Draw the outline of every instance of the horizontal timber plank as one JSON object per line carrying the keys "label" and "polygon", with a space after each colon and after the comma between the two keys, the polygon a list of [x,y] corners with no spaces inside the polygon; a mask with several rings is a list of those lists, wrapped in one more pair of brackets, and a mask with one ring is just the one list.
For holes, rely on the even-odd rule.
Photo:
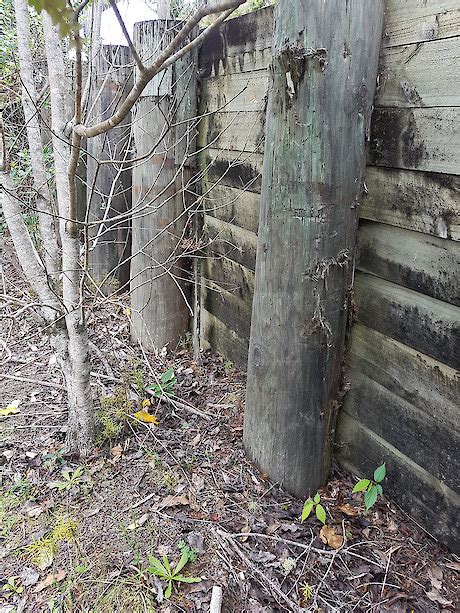
{"label": "horizontal timber plank", "polygon": [[211,75],[248,71],[260,68],[267,68],[271,59],[271,50],[273,26],[273,8],[269,7],[225,22],[220,28],[213,31],[205,40],[201,48],[199,58],[199,65],[202,76],[207,77]]}
{"label": "horizontal timber plank", "polygon": [[370,477],[376,467],[385,461],[387,468],[387,477],[383,483],[384,493],[394,498],[400,506],[421,523],[429,527],[430,532],[449,545],[453,551],[460,554],[460,529],[458,518],[460,503],[460,496],[394,447],[389,444],[365,426],[357,421],[345,411],[340,411],[336,438],[338,459],[343,466],[358,476],[363,477]]}
{"label": "horizontal timber plank", "polygon": [[252,308],[252,303],[255,277],[254,272],[232,260],[223,256],[218,257],[208,257],[203,263],[203,275],[205,279],[210,279],[222,288],[233,294],[247,304],[250,311]]}
{"label": "horizontal timber plank", "polygon": [[376,93],[375,106],[415,107],[450,106],[460,106],[460,80],[458,76],[460,69],[460,37],[452,38],[388,48],[382,48],[380,57],[379,70],[379,85]]}
{"label": "horizontal timber plank", "polygon": [[249,339],[243,339],[230,329],[216,317],[202,308],[200,316],[200,332],[202,347],[206,349],[210,348],[215,351],[241,368],[246,369],[249,343]]}
{"label": "horizontal timber plank", "polygon": [[204,212],[216,218],[233,224],[256,233],[258,229],[260,202],[260,194],[245,190],[238,189],[223,185],[218,184],[213,186],[208,186],[208,190],[203,201],[203,208]]}
{"label": "horizontal timber plank", "polygon": [[248,73],[244,73],[223,77],[211,77],[202,81],[202,94],[204,101],[204,106],[206,111],[219,111],[235,112],[264,111],[265,109],[269,78],[267,70],[260,70]]}
{"label": "horizontal timber plank", "polygon": [[344,410],[358,421],[366,426],[387,442],[455,491],[460,491],[460,475],[458,471],[452,470],[456,463],[457,454],[460,447],[460,436],[458,432],[398,396],[357,369],[347,369],[345,375],[350,382],[351,387],[344,399]]}
{"label": "horizontal timber plank", "polygon": [[376,107],[372,117],[370,147],[368,164],[372,165],[420,170],[443,173],[460,174],[460,107],[418,108],[408,108]]}
{"label": "horizontal timber plank", "polygon": [[250,152],[228,151],[209,148],[205,152],[205,162],[206,167],[205,182],[207,190],[212,185],[217,183],[228,186],[240,189],[244,188],[260,194],[261,186],[261,177],[263,162],[263,154]]}
{"label": "horizontal timber plank", "polygon": [[459,308],[371,275],[357,271],[354,287],[358,321],[453,368],[460,368],[460,345],[459,341],[460,325]]}
{"label": "horizontal timber plank", "polygon": [[357,269],[452,304],[460,307],[460,243],[426,235],[408,230],[370,221],[362,220],[358,232]]}
{"label": "horizontal timber plank", "polygon": [[457,0],[386,0],[385,18],[382,45],[391,46],[440,39],[460,35],[460,8]]}
{"label": "horizontal timber plank", "polygon": [[458,399],[460,395],[460,372],[385,335],[359,323],[355,323],[352,328],[350,345],[346,355],[346,363],[351,371],[351,379],[354,372],[359,371],[402,399],[410,403],[440,423],[458,433],[460,429],[458,414]]}
{"label": "horizontal timber plank", "polygon": [[264,125],[265,121],[263,112],[217,112],[205,117],[206,129],[205,136],[206,142],[216,149],[231,151],[254,152],[262,154],[264,150]]}
{"label": "horizontal timber plank", "polygon": [[359,212],[362,219],[368,219],[447,239],[460,240],[460,177],[433,173],[423,173],[415,171],[373,167],[367,166],[365,181],[368,193],[363,196]]}
{"label": "horizontal timber plank", "polygon": [[224,256],[254,271],[257,249],[257,235],[254,233],[229,223],[219,220],[205,214],[203,228],[208,240],[210,253],[216,253]]}
{"label": "horizontal timber plank", "polygon": [[208,279],[201,279],[202,286],[201,290],[202,294],[202,304],[205,309],[216,317],[230,329],[237,333],[240,338],[249,339],[250,332],[251,312],[251,307],[244,301],[234,294],[222,288],[214,282]]}

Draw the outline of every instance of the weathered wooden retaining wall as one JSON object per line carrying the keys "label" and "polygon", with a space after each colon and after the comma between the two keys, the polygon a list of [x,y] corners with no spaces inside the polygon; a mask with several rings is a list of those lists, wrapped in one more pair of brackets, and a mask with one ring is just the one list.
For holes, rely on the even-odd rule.
{"label": "weathered wooden retaining wall", "polygon": [[[438,536],[459,549],[459,477],[458,454],[460,435],[458,400],[460,351],[459,335],[460,187],[460,11],[458,0],[387,0],[380,63],[380,78],[372,124],[366,181],[367,193],[360,206],[360,223],[355,281],[356,322],[352,329],[344,379],[351,389],[346,395],[337,430],[337,458],[356,474],[368,475],[384,459],[388,466],[387,493]],[[211,242],[203,268],[201,299],[201,332],[204,346],[210,346],[241,367],[246,363],[250,326],[263,152],[264,117],[273,19],[272,9],[265,9],[228,22],[201,49],[201,109],[210,113],[201,124],[200,146],[209,145],[201,155],[201,167],[206,170],[202,188],[205,194],[204,232]],[[289,245],[286,245],[286,274],[289,274]]]}

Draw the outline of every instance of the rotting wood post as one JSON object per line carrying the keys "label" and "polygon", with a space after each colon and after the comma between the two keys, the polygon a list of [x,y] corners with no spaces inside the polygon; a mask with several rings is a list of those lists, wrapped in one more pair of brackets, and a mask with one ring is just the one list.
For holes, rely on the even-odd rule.
{"label": "rotting wood post", "polygon": [[[188,332],[189,314],[186,299],[186,288],[183,280],[185,264],[182,257],[182,240],[186,219],[184,212],[184,199],[177,192],[178,177],[181,171],[176,165],[175,152],[176,131],[174,127],[175,117],[175,65],[153,78],[141,95],[134,108],[134,140],[137,157],[145,155],[146,159],[133,167],[133,197],[131,281],[132,333],[133,340],[140,341],[146,349],[161,348],[167,344],[171,349]],[[179,24],[171,20],[153,20],[136,24],[134,30],[134,44],[139,54],[147,63],[172,41]]]}
{"label": "rotting wood post", "polygon": [[270,87],[268,101],[261,209],[249,356],[244,441],[247,453],[270,478],[300,497],[313,492],[326,481],[329,472],[344,348],[349,288],[351,283],[359,204],[365,160],[365,142],[368,135],[377,71],[383,12],[383,0],[309,0],[280,0],[276,10]]}
{"label": "rotting wood post", "polygon": [[[120,218],[120,215],[129,213],[131,206],[131,170],[130,166],[131,132],[131,112],[120,124],[108,132],[87,140],[87,183],[88,219],[89,223],[100,222],[89,228],[89,272],[104,294],[108,295],[117,290],[127,290],[129,282],[129,259],[131,252],[130,221],[128,217]],[[94,124],[109,117],[126,97],[132,87],[133,79],[131,57],[128,47],[121,47],[117,45],[104,45],[96,60],[90,102],[91,111],[90,117]],[[113,163],[98,163],[113,160]]]}

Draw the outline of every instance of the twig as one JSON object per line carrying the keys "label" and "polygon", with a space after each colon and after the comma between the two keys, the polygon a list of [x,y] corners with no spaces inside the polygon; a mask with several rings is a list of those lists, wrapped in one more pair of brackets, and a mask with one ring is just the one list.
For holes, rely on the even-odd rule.
{"label": "twig", "polygon": [[223,596],[223,592],[222,587],[214,585],[212,589],[211,599],[209,613],[220,613],[221,611]]}
{"label": "twig", "polygon": [[129,506],[122,510],[122,513],[126,513],[128,511],[133,510],[141,506],[155,496],[156,492],[152,492],[147,496],[139,501],[133,505],[129,505]]}
{"label": "twig", "polygon": [[0,373],[0,379],[3,378],[30,383],[47,387],[49,387],[65,391],[66,390],[65,386],[51,382],[40,380],[24,377],[12,375],[4,373]]}
{"label": "twig", "polygon": [[90,348],[99,359],[103,365],[105,369],[108,376],[114,378],[115,378],[114,373],[109,363],[101,351],[94,342],[90,341],[89,342]]}
{"label": "twig", "polygon": [[300,607],[288,597],[286,595],[275,582],[271,581],[268,577],[251,562],[241,549],[237,546],[232,537],[232,535],[218,528],[217,533],[228,543],[238,556],[244,563],[259,582],[263,589],[271,596],[275,596],[291,611],[298,613],[307,610]]}

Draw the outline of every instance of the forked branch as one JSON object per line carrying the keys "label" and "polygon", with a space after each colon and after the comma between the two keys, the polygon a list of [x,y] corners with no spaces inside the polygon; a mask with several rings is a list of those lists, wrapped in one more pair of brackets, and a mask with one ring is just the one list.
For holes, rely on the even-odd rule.
{"label": "forked branch", "polygon": [[[152,78],[198,45],[235,10],[247,0],[219,0],[210,4],[204,3],[184,25],[168,46],[162,51],[150,67],[144,67],[140,59],[136,62],[139,68],[139,76],[131,91],[117,111],[107,119],[94,126],[90,127],[77,123],[73,128],[74,133],[85,138],[91,138],[107,132],[121,123],[130,111]],[[221,13],[218,18],[193,40],[179,50],[181,44],[205,16]],[[132,43],[128,35],[127,39],[131,48]]]}

